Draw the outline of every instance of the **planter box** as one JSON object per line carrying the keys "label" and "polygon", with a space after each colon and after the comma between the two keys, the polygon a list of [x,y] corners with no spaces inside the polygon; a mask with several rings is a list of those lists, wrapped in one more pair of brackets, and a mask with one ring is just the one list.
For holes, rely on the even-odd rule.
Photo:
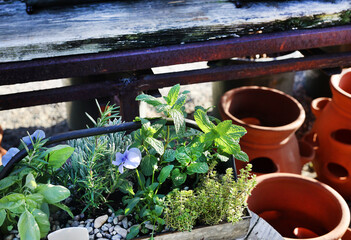
{"label": "planter box", "polygon": [[[230,240],[244,237],[248,233],[250,226],[250,222],[252,217],[249,211],[246,211],[246,215],[244,216],[242,220],[234,224],[230,223],[218,224],[218,225],[202,227],[195,228],[190,232],[187,231],[183,232],[179,232],[160,234],[153,238],[156,240],[164,240],[177,239],[196,240],[200,240],[198,239],[205,240]],[[145,240],[150,238],[148,237],[144,237],[142,238],[138,238],[138,240]]]}

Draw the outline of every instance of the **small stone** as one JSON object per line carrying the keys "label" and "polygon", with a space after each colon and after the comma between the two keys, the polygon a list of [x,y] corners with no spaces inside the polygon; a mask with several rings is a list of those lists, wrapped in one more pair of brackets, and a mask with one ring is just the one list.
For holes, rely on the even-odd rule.
{"label": "small stone", "polygon": [[117,233],[118,232],[114,231],[113,230],[112,235],[116,235]]}
{"label": "small stone", "polygon": [[94,235],[89,235],[89,240],[94,240],[95,239]]}
{"label": "small stone", "polygon": [[154,225],[147,223],[149,224],[145,224],[145,228],[152,230],[154,229]]}
{"label": "small stone", "polygon": [[82,220],[85,216],[84,213],[82,213],[79,215]]}
{"label": "small stone", "polygon": [[118,218],[116,216],[113,220],[113,224],[116,225],[118,224]]}
{"label": "small stone", "polygon": [[109,240],[106,238],[98,238],[98,240]]}
{"label": "small stone", "polygon": [[110,214],[114,213],[113,212],[109,207],[108,212]]}
{"label": "small stone", "polygon": [[114,231],[114,227],[112,225],[109,229],[109,233],[112,233]]}
{"label": "small stone", "polygon": [[19,238],[15,238],[12,240],[21,240]]}
{"label": "small stone", "polygon": [[112,219],[113,218],[115,217],[115,213],[113,212],[111,215]]}
{"label": "small stone", "polygon": [[80,224],[85,224],[85,221],[80,221]]}
{"label": "small stone", "polygon": [[7,236],[3,239],[6,240],[13,240],[15,236],[14,234],[11,234]]}
{"label": "small stone", "polygon": [[72,227],[77,227],[81,224],[77,221],[74,221],[72,224]]}
{"label": "small stone", "polygon": [[85,228],[88,228],[92,226],[93,225],[89,222],[87,222],[85,226]]}
{"label": "small stone", "polygon": [[19,233],[18,230],[14,229],[9,232],[12,234],[18,234]]}
{"label": "small stone", "polygon": [[118,234],[113,236],[112,236],[111,240],[120,240],[122,237]]}
{"label": "small stone", "polygon": [[89,223],[87,222],[91,223],[94,222],[94,219],[87,219],[86,222]]}
{"label": "small stone", "polygon": [[122,221],[123,220],[125,216],[123,215],[119,215],[117,216],[118,220],[118,221]]}
{"label": "small stone", "polygon": [[111,234],[107,234],[109,233],[105,234],[105,237],[109,239],[111,238]]}
{"label": "small stone", "polygon": [[100,230],[98,229],[94,229],[94,234],[96,234],[100,232]]}
{"label": "small stone", "polygon": [[126,229],[124,229],[117,225],[117,226],[114,227],[114,229],[118,234],[122,236],[122,238],[126,238],[127,233],[128,233]]}
{"label": "small stone", "polygon": [[77,227],[80,227],[84,228],[86,226],[82,224],[81,224]]}
{"label": "small stone", "polygon": [[94,224],[94,228],[100,228],[107,220],[108,219],[108,215],[104,215],[102,216],[101,216],[95,219]]}
{"label": "small stone", "polygon": [[98,238],[102,238],[102,234],[100,232],[96,234],[97,239]]}
{"label": "small stone", "polygon": [[107,221],[108,223],[112,223],[113,221],[113,217],[109,217]]}
{"label": "small stone", "polygon": [[132,226],[132,222],[128,222],[128,226],[131,227]]}
{"label": "small stone", "polygon": [[80,216],[79,215],[75,215],[77,216],[74,216],[74,221],[79,221],[80,220]]}
{"label": "small stone", "polygon": [[88,231],[89,234],[93,233],[93,228],[91,227],[86,227]]}
{"label": "small stone", "polygon": [[104,232],[110,230],[108,229],[110,228],[106,227],[105,223],[101,228],[102,232],[103,230]]}
{"label": "small stone", "polygon": [[127,229],[128,227],[128,220],[126,216],[122,221],[123,228]]}

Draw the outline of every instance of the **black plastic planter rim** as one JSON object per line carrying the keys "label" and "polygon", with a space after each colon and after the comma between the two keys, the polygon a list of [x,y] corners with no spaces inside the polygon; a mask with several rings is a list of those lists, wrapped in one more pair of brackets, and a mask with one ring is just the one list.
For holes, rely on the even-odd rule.
{"label": "black plastic planter rim", "polygon": [[[66,132],[60,134],[44,139],[48,141],[43,145],[46,146],[53,144],[60,143],[60,142],[74,139],[94,136],[124,131],[129,132],[135,131],[141,127],[141,122],[126,122],[117,125],[102,127],[98,127],[85,129]],[[0,180],[8,176],[17,163],[19,163],[23,158],[27,156],[27,152],[25,148],[19,152],[11,159],[0,173]],[[200,130],[196,122],[192,120],[186,119],[185,122],[187,127],[194,128],[192,129]],[[234,178],[236,182],[237,177],[235,161],[233,156],[228,160],[232,162],[233,172]],[[167,119],[166,125],[173,125],[173,120]],[[155,122],[161,119],[154,119],[150,122]],[[30,144],[27,148],[31,149],[34,147]]]}

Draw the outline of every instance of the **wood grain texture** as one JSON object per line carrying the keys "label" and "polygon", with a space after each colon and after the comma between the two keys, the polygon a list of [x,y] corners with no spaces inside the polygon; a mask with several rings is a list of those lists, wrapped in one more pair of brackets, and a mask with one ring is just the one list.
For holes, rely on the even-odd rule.
{"label": "wood grain texture", "polygon": [[351,2],[346,0],[336,0],[332,2],[320,0],[312,1],[312,0],[265,3],[251,3],[242,8],[236,8],[234,4],[228,1],[200,0],[185,0],[173,1],[169,0],[129,1],[116,1],[43,9],[32,15],[25,14],[25,3],[17,0],[0,0],[0,62],[8,62],[60,56],[102,52],[114,50],[133,49],[186,43],[241,36],[259,31],[268,32],[285,30],[289,29],[319,27],[344,24],[350,22],[349,18],[351,6]]}

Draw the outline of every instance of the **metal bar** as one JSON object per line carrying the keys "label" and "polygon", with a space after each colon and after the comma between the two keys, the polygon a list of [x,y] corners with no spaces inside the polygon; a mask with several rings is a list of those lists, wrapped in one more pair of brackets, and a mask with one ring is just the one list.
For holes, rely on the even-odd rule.
{"label": "metal bar", "polygon": [[17,108],[62,102],[69,101],[91,99],[102,97],[110,96],[114,96],[119,89],[121,88],[119,83],[108,81],[104,81],[106,82],[83,84],[81,85],[62,87],[58,88],[26,92],[11,94],[4,95],[0,95],[0,110],[5,110]]}
{"label": "metal bar", "polygon": [[173,85],[177,83],[184,84],[190,84],[206,82],[232,80],[278,73],[311,69],[334,67],[339,66],[344,67],[351,66],[351,52],[346,53],[328,54],[268,62],[243,64],[197,70],[163,74],[139,76],[139,80],[134,80],[125,87],[124,82],[110,81],[59,88],[48,90],[43,90],[5,95],[0,96],[0,110],[10,109],[52,103],[82,99],[90,99],[107,96],[113,96],[119,93],[123,115],[132,117],[137,114],[137,104],[134,100],[137,92],[165,87]]}
{"label": "metal bar", "polygon": [[209,61],[258,54],[283,52],[296,50],[329,46],[347,44],[351,44],[351,25],[346,26],[332,27],[323,29],[299,30],[276,33],[264,34],[256,34],[248,36],[223,40],[216,40],[178,45],[158,47],[138,50],[104,52],[93,54],[57,57],[42,59],[37,59],[29,61],[2,63],[0,65],[0,85],[3,85],[69,77],[83,76],[146,69],[159,66],[164,66],[183,63],[188,63],[200,61]]}
{"label": "metal bar", "polygon": [[338,66],[343,67],[351,66],[351,52],[343,53],[323,55],[292,59],[267,62],[253,63],[239,65],[235,65],[205,69],[173,73],[153,75],[148,75],[137,81],[133,82],[134,88],[140,91],[156,88],[171,86],[177,83],[184,84],[190,84],[206,82],[221,81],[240,79],[278,73],[294,71],[299,71],[311,69],[316,69],[334,67]]}

